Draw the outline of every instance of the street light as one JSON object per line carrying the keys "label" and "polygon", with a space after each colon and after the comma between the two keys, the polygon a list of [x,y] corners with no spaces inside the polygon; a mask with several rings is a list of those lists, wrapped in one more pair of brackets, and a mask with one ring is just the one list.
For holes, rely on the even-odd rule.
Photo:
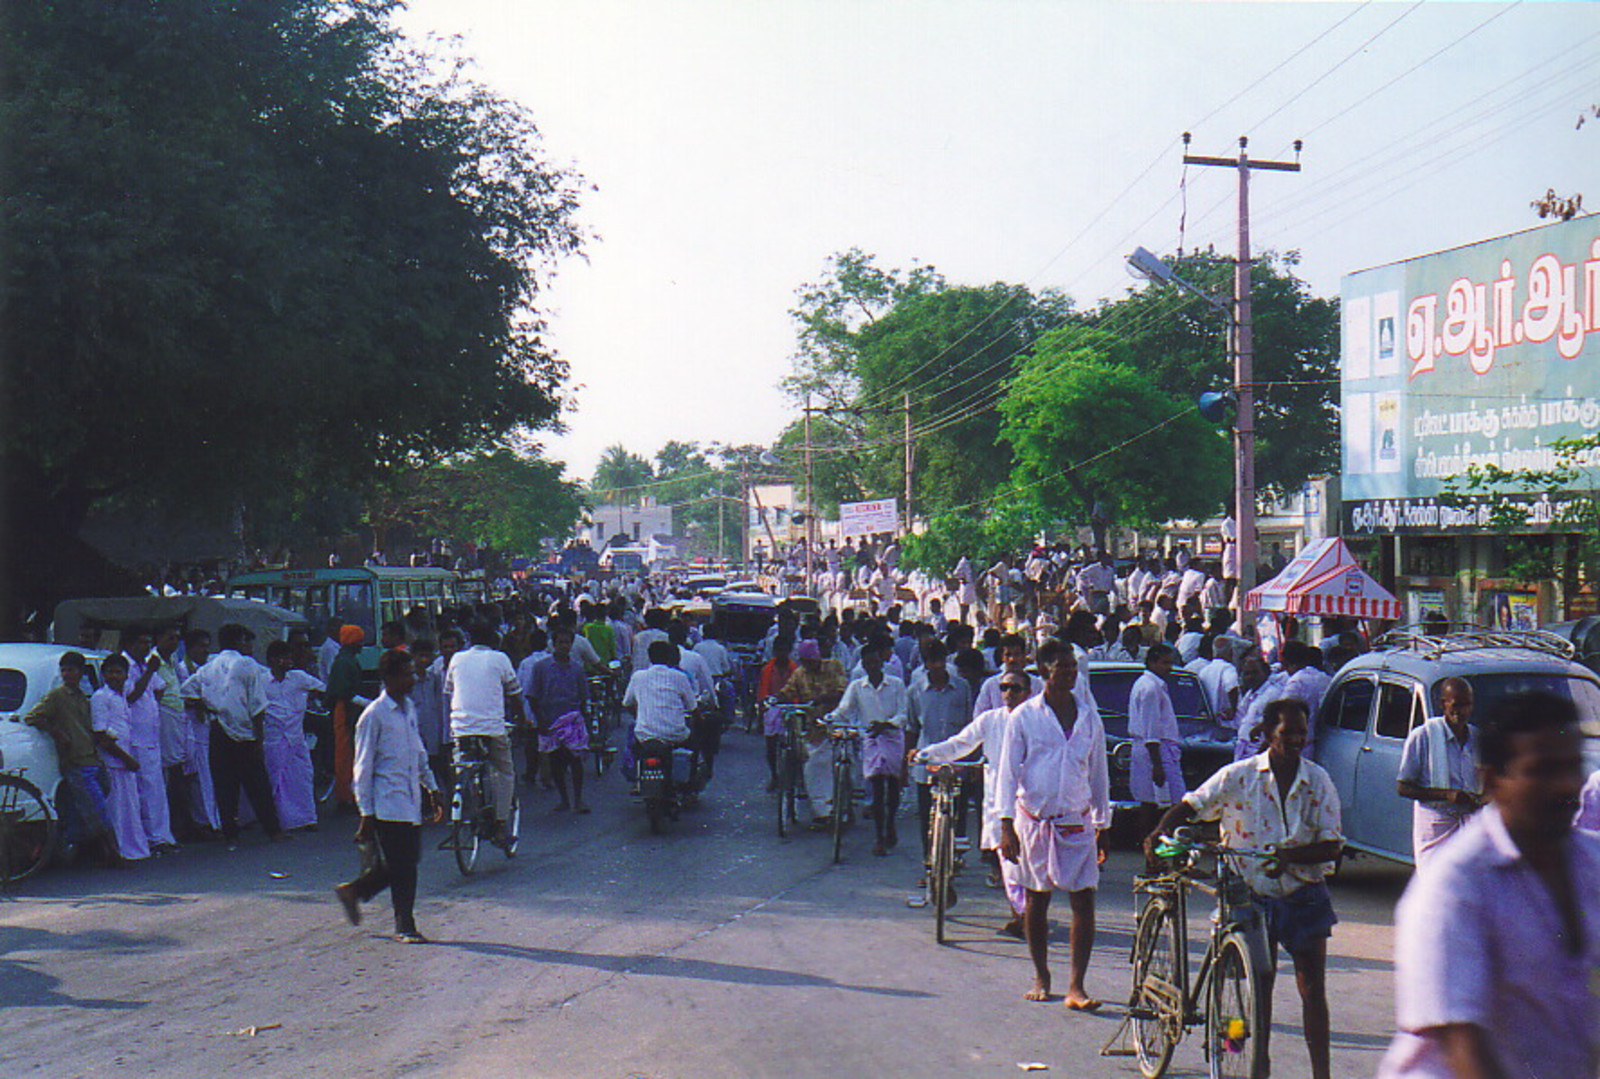
{"label": "street light", "polygon": [[1234,307],[1228,300],[1209,293],[1181,277],[1161,259],[1142,247],[1137,247],[1126,259],[1128,265],[1136,274],[1156,283],[1170,285],[1199,298],[1222,313],[1226,320],[1229,352],[1234,372],[1232,394],[1236,404],[1234,436],[1236,551],[1238,566],[1238,585],[1235,602],[1240,627],[1243,623],[1245,594],[1253,584],[1257,543],[1254,472],[1254,432],[1253,375],[1249,368],[1249,358],[1236,346],[1237,326]]}

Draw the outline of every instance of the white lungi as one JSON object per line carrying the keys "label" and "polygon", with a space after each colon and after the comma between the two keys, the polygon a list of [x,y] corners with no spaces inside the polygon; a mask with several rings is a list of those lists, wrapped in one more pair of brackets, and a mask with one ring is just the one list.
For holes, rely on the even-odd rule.
{"label": "white lungi", "polygon": [[1135,801],[1160,805],[1171,805],[1181,800],[1187,791],[1181,768],[1181,747],[1175,743],[1163,741],[1160,745],[1166,783],[1157,788],[1152,777],[1152,764],[1147,744],[1135,744],[1131,755],[1130,770],[1130,791]]}
{"label": "white lungi", "polygon": [[105,764],[110,788],[106,797],[108,813],[121,857],[132,860],[148,858],[151,853],[142,812],[139,774],[127,768],[113,758]]}
{"label": "white lungi", "polygon": [[1020,808],[1014,821],[1020,843],[1019,859],[1015,868],[1017,881],[1025,890],[1039,892],[1061,890],[1070,892],[1096,888],[1099,878],[1097,832],[1087,814],[1075,814],[1044,820],[1035,819]]}
{"label": "white lungi", "polygon": [[814,818],[830,815],[832,809],[832,799],[834,750],[831,740],[815,745],[807,744],[808,755],[803,768],[804,779]]}

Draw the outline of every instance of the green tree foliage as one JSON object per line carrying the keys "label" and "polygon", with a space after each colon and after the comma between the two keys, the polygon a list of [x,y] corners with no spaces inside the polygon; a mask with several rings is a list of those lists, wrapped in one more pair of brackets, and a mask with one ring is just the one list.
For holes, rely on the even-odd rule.
{"label": "green tree foliage", "polygon": [[[1338,301],[1311,296],[1305,283],[1291,276],[1297,257],[1266,254],[1258,259],[1252,273],[1254,376],[1256,383],[1256,472],[1258,489],[1280,493],[1295,491],[1309,478],[1338,470]],[[1164,394],[1192,403],[1201,391],[1228,389],[1234,382],[1224,316],[1205,303],[1176,289],[1151,286],[1100,307],[1086,319],[1088,324],[1115,336],[1121,344],[1121,361],[1136,365]],[[1233,262],[1207,253],[1166,259],[1180,276],[1219,297],[1232,297]]]}
{"label": "green tree foliage", "polygon": [[[1033,295],[1018,286],[955,287],[927,266],[904,271],[879,269],[873,257],[854,250],[835,256],[823,281],[802,287],[794,316],[800,328],[794,375],[783,384],[794,400],[813,403],[812,440],[818,504],[830,510],[840,501],[903,495],[905,472],[905,394],[910,394],[913,443],[913,503],[919,513],[931,513],[992,493],[1010,472],[1007,448],[997,442],[1000,421],[996,406],[1005,382],[1042,333],[1062,323],[1071,309],[1066,300],[1053,294]],[[778,443],[792,449],[803,444],[803,420],[784,430]]]}
{"label": "green tree foliage", "polygon": [[389,486],[385,497],[373,501],[369,510],[377,524],[405,522],[422,535],[443,535],[466,539],[507,552],[536,556],[544,539],[564,539],[578,520],[582,509],[582,485],[562,479],[563,464],[503,447],[427,468],[410,470],[397,476]]}
{"label": "green tree foliage", "polygon": [[1493,464],[1471,464],[1463,475],[1448,483],[1438,501],[1458,508],[1483,501],[1489,505],[1489,525],[1504,539],[1504,576],[1530,583],[1562,576],[1563,564],[1548,533],[1532,524],[1536,515],[1572,538],[1569,585],[1577,585],[1576,573],[1581,572],[1582,580],[1592,585],[1600,581],[1600,436],[1589,436],[1552,442],[1553,461],[1550,469],[1505,469]]}
{"label": "green tree foliage", "polygon": [[907,569],[918,569],[939,577],[947,576],[963,555],[969,557],[979,572],[1003,557],[1010,558],[1027,549],[1047,524],[1044,513],[1035,501],[1019,493],[1002,497],[998,505],[984,513],[960,512],[941,514],[930,520],[924,532],[903,538],[901,562]]}
{"label": "green tree foliage", "polygon": [[5,276],[0,335],[7,361],[0,440],[11,581],[50,570],[34,554],[65,549],[92,504],[111,495],[222,508],[341,483],[359,489],[384,473],[490,447],[514,426],[546,424],[556,413],[566,369],[544,342],[538,293],[557,259],[578,251],[577,177],[545,162],[529,115],[404,43],[390,21],[393,0],[163,0],[162,4],[43,0],[5,6],[0,36],[0,140],[6,148],[0,186],[0,250]]}
{"label": "green tree foliage", "polygon": [[1173,396],[1131,363],[1124,344],[1105,332],[1070,326],[1046,335],[1010,384],[999,407],[1004,419],[1001,435],[1010,444],[1016,460],[1014,479],[1018,487],[1033,491],[1044,509],[1067,519],[1086,521],[1098,503],[1121,525],[1152,524],[1175,518],[1202,518],[1220,510],[1231,488],[1231,452],[1228,440],[1201,420],[1188,399]]}
{"label": "green tree foliage", "polygon": [[604,450],[589,485],[592,502],[596,504],[638,504],[645,495],[654,492],[640,487],[653,483],[656,478],[655,470],[647,459],[628,450],[620,444],[615,444]]}

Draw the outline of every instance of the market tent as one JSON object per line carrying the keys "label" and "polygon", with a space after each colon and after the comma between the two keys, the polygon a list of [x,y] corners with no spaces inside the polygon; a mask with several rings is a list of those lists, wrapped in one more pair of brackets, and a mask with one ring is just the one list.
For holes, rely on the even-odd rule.
{"label": "market tent", "polygon": [[1362,570],[1341,538],[1328,538],[1310,544],[1272,580],[1250,591],[1246,598],[1245,609],[1284,613],[1398,620],[1402,617],[1401,605],[1392,595]]}

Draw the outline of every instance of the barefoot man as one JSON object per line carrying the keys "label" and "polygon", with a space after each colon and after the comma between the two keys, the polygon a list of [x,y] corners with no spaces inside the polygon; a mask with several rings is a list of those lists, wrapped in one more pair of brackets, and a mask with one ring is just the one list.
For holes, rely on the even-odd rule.
{"label": "barefoot man", "polygon": [[998,768],[1001,856],[1017,865],[1016,876],[1025,890],[1024,933],[1037,975],[1026,1000],[1050,1000],[1051,981],[1048,966],[1048,909],[1054,889],[1068,892],[1072,918],[1070,934],[1071,978],[1064,1000],[1068,1008],[1090,1012],[1101,1005],[1087,994],[1084,983],[1095,937],[1095,896],[1101,858],[1097,837],[1110,821],[1108,767],[1104,729],[1091,696],[1078,691],[1079,666],[1073,650],[1052,639],[1040,647],[1037,661],[1047,673],[1044,692],[1015,709],[1002,737]]}

